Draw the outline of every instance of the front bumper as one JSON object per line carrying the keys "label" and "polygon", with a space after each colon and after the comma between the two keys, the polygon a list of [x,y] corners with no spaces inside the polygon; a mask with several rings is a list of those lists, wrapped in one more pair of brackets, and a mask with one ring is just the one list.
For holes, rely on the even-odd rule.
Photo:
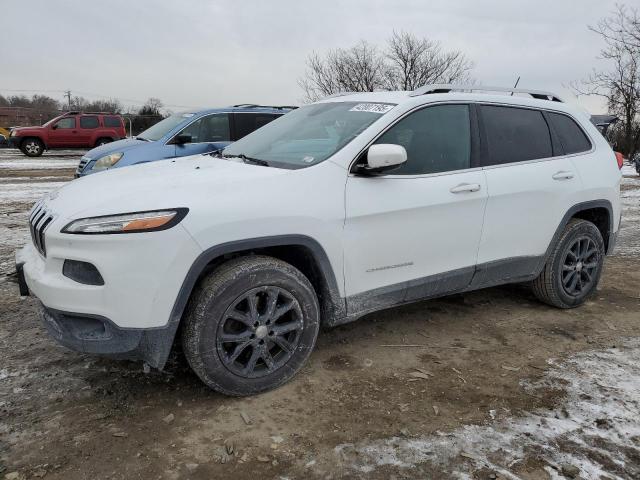
{"label": "front bumper", "polygon": [[18,149],[20,148],[20,144],[23,139],[23,137],[14,136],[10,136],[7,140],[8,146],[10,148],[14,148]]}
{"label": "front bumper", "polygon": [[[16,267],[22,295],[33,294],[43,304],[43,320],[52,336],[63,345],[77,351],[143,360],[157,368],[162,368],[170,350],[180,319],[173,316],[174,304],[188,270],[201,250],[180,224],[165,231],[123,235],[73,235],[60,233],[60,228],[67,220],[57,218],[46,232],[46,256],[40,253],[31,242],[16,252]],[[87,262],[95,266],[104,279],[104,285],[86,285],[63,275],[63,267],[65,259]]]}
{"label": "front bumper", "polygon": [[160,329],[123,329],[118,327],[106,318],[95,315],[82,314],[66,312],[51,309],[41,305],[41,318],[50,335],[63,346],[75,351],[91,354],[96,354],[118,359],[142,360],[154,368],[163,369],[170,352],[177,327],[177,322]]}

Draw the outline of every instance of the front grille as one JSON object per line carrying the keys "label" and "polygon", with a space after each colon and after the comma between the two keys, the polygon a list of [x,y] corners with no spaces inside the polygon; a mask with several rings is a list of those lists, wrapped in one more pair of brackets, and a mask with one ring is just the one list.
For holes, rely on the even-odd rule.
{"label": "front grille", "polygon": [[80,162],[77,168],[76,173],[77,175],[81,174],[86,165],[89,161],[90,159],[86,157],[82,157]]}
{"label": "front grille", "polygon": [[37,250],[44,256],[46,256],[45,235],[45,231],[53,219],[53,215],[46,210],[42,204],[36,207],[31,214],[29,220],[29,225],[32,241]]}

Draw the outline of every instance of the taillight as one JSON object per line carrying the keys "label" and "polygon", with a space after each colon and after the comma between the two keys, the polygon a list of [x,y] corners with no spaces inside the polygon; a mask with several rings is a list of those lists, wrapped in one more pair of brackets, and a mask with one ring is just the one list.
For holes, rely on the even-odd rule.
{"label": "taillight", "polygon": [[618,152],[615,152],[614,151],[618,166],[619,169],[622,169],[624,162],[624,158],[622,153]]}

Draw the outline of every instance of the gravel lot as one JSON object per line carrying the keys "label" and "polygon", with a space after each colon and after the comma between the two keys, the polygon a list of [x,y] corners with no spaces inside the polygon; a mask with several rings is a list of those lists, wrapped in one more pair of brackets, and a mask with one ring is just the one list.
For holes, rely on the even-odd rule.
{"label": "gravel lot", "polygon": [[174,352],[165,372],[144,372],[140,363],[111,361],[71,352],[52,342],[38,321],[36,299],[19,297],[13,275],[13,251],[27,240],[26,218],[30,205],[42,195],[70,180],[82,152],[50,152],[34,161],[13,150],[0,150],[0,475],[8,479],[194,479],[317,478],[600,479],[640,479],[640,180],[628,165],[623,171],[623,226],[615,256],[607,257],[605,273],[597,294],[584,307],[564,312],[539,304],[525,288],[514,286],[488,289],[379,312],[356,322],[323,333],[307,367],[290,383],[273,392],[246,399],[229,399],[206,390],[189,370],[179,352]]}

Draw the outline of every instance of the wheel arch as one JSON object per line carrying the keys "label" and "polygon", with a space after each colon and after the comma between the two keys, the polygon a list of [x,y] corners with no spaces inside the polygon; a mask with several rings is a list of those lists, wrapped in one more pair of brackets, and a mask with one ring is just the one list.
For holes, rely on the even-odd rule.
{"label": "wheel arch", "polygon": [[41,136],[37,134],[28,134],[21,138],[20,143],[20,147],[22,148],[23,143],[28,140],[31,139],[36,139],[40,141],[43,145],[44,150],[48,149],[48,145],[45,139]]}
{"label": "wheel arch", "polygon": [[609,200],[599,199],[579,203],[571,207],[564,215],[558,226],[545,256],[545,262],[556,243],[567,225],[572,218],[578,218],[591,222],[598,228],[604,242],[605,251],[608,255],[612,252],[615,244],[615,233],[613,230],[613,207]]}
{"label": "wheel arch", "polygon": [[201,279],[227,260],[241,256],[258,254],[271,256],[287,262],[300,270],[311,282],[319,299],[322,315],[322,322],[326,325],[333,325],[346,316],[345,300],[340,295],[335,274],[324,248],[313,238],[303,235],[283,235],[257,238],[229,242],[212,247],[201,253],[193,263],[184,279],[173,306],[168,323],[169,335],[165,339],[165,349],[167,358],[188,302],[196,285]]}

